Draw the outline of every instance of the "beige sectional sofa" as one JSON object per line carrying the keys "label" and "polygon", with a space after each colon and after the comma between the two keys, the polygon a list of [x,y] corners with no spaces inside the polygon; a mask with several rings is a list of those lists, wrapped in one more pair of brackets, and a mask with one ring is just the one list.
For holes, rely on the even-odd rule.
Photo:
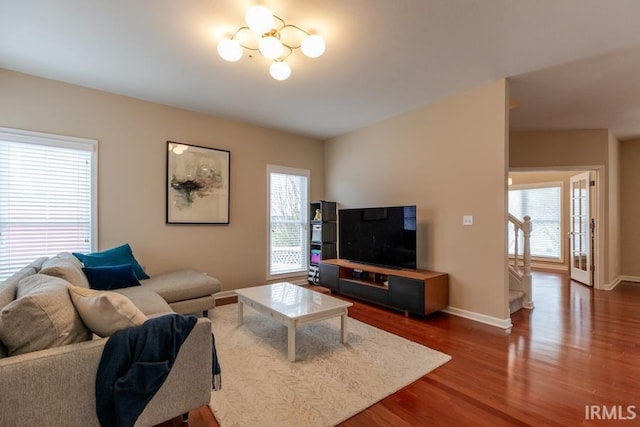
{"label": "beige sectional sofa", "polygon": [[[98,323],[110,330],[141,323],[147,318],[173,312],[185,314],[206,312],[214,307],[213,294],[220,290],[220,284],[216,279],[191,270],[170,273],[140,281],[141,286],[118,289],[111,292],[89,290],[78,261],[70,254],[60,254],[54,258],[36,260],[0,284],[0,426],[98,426],[95,397],[96,373],[107,337],[101,338],[86,326]],[[183,344],[168,378],[137,420],[136,426],[151,426],[183,414],[210,401],[212,377],[212,347],[211,322],[205,317],[201,317]],[[98,328],[101,334],[110,333]]]}

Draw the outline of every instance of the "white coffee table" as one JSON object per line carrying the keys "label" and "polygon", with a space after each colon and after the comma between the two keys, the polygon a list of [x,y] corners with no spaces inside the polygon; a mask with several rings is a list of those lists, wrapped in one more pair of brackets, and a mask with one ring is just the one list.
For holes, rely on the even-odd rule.
{"label": "white coffee table", "polygon": [[293,362],[296,358],[295,340],[297,327],[304,324],[341,316],[341,343],[347,343],[347,322],[348,308],[354,304],[289,283],[284,282],[273,284],[235,290],[238,297],[238,324],[243,325],[243,308],[245,304],[253,308],[262,314],[278,321],[288,327],[288,359]]}

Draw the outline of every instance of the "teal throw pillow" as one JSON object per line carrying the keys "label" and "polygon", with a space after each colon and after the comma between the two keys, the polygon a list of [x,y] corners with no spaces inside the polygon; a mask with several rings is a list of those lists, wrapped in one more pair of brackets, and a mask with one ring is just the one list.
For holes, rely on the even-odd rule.
{"label": "teal throw pillow", "polygon": [[81,261],[85,267],[92,267],[113,266],[125,264],[131,264],[134,270],[135,275],[138,280],[148,279],[149,277],[144,271],[133,255],[131,248],[128,243],[120,246],[99,252],[95,252],[87,254],[77,253],[72,254]]}
{"label": "teal throw pillow", "polygon": [[140,286],[135,274],[133,266],[130,264],[121,264],[123,265],[92,267],[85,267],[82,269],[86,276],[90,286],[90,288],[97,290],[109,290],[135,286]]}

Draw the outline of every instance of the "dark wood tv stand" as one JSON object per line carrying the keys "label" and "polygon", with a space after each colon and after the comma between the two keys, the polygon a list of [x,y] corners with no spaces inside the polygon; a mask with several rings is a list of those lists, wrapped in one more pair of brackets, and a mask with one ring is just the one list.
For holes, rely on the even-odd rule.
{"label": "dark wood tv stand", "polygon": [[425,315],[448,307],[449,291],[448,274],[424,270],[396,269],[352,262],[340,259],[330,259],[321,261],[319,266],[320,272],[319,285],[327,288],[331,291],[403,311],[407,314]]}

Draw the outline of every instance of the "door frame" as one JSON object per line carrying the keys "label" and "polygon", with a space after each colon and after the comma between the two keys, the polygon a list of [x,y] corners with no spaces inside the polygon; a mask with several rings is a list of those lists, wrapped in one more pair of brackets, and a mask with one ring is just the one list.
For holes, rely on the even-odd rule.
{"label": "door frame", "polygon": [[[602,192],[603,187],[606,183],[604,166],[600,165],[586,165],[582,166],[573,166],[521,167],[509,168],[507,172],[543,172],[562,171],[589,172],[595,181],[595,191],[591,194],[595,201],[595,209],[592,209],[591,214],[595,221],[595,236],[593,248],[591,248],[593,261],[595,268],[593,287],[595,289],[606,289],[604,271],[605,269],[603,251],[605,247],[605,232],[603,231],[605,214],[605,203],[604,196]],[[567,269],[568,274],[571,272]]]}

